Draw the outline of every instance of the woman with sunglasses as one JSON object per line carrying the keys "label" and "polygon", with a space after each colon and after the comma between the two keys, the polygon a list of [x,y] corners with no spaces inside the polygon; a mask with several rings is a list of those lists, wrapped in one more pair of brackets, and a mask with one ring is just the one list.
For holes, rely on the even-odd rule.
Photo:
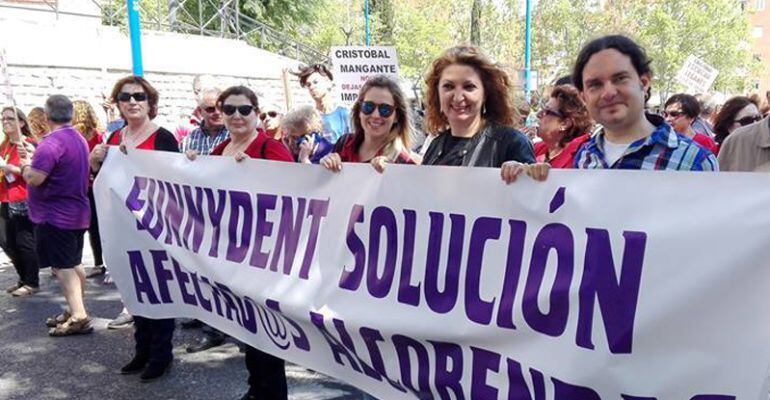
{"label": "woman with sunglasses", "polygon": [[[732,132],[741,127],[752,124],[762,119],[762,117],[756,104],[751,101],[748,97],[740,96],[735,96],[726,101],[714,118],[713,123],[713,130],[715,134],[715,140],[718,146],[721,146],[724,141]],[[719,148],[716,149],[718,154]]]}
{"label": "woman with sunglasses", "polygon": [[489,59],[478,47],[462,45],[447,49],[441,56],[434,61],[425,81],[427,87],[426,130],[437,135],[428,148],[423,159],[423,165],[465,166],[502,168],[503,179],[510,174],[517,175],[535,160],[532,144],[524,134],[511,127],[519,120],[510,95],[512,87],[507,73]]}
{"label": "woman with sunglasses", "polygon": [[539,122],[539,128],[537,134],[542,140],[534,145],[536,161],[548,163],[553,168],[572,168],[574,157],[581,145],[588,140],[590,131],[593,125],[585,105],[579,96],[577,89],[571,85],[561,85],[554,88],[547,103],[537,114]]}
{"label": "woman with sunglasses", "polygon": [[[252,158],[290,162],[294,160],[286,147],[280,142],[267,136],[265,132],[257,127],[259,119],[259,107],[257,97],[253,91],[243,86],[234,86],[223,91],[217,100],[217,105],[224,115],[224,123],[229,132],[229,138],[217,146],[209,155],[214,156],[224,156],[233,157],[239,162],[247,158]],[[249,389],[242,399],[276,399],[283,400],[287,399],[287,387],[284,360],[258,350],[246,345],[245,356],[245,362],[249,375],[248,379]]]}
{"label": "woman with sunglasses", "polygon": [[333,152],[321,159],[320,164],[329,170],[337,172],[342,170],[342,162],[371,163],[378,172],[382,172],[387,163],[408,164],[417,164],[416,159],[410,151],[411,122],[406,97],[395,80],[383,75],[378,75],[369,79],[362,87],[351,112],[353,132],[342,136],[335,145]]}
{"label": "woman with sunglasses", "polygon": [[7,107],[2,109],[2,127],[5,137],[0,145],[0,226],[4,239],[1,243],[3,251],[7,254],[15,268],[19,277],[18,282],[5,290],[16,297],[25,297],[35,294],[39,288],[39,267],[36,250],[36,242],[34,232],[35,224],[29,219],[27,203],[27,186],[25,180],[21,178],[19,146],[33,146],[35,142],[32,138],[27,119],[22,110]]}
{"label": "woman with sunglasses", "polygon": [[[98,172],[106,156],[107,145],[118,146],[124,151],[129,148],[136,149],[179,152],[177,141],[171,132],[157,125],[152,121],[157,114],[159,94],[143,77],[129,76],[118,81],[113,88],[111,95],[112,101],[117,104],[120,115],[127,122],[124,127],[112,133],[105,144],[96,145],[90,156],[90,163],[93,174]],[[121,374],[132,374],[141,373],[141,380],[145,382],[154,380],[164,375],[172,364],[172,339],[174,328],[174,319],[152,319],[135,315],[133,319],[135,330],[135,354],[132,360],[120,370]],[[130,321],[131,317],[124,308],[123,312],[114,320],[115,324]]]}

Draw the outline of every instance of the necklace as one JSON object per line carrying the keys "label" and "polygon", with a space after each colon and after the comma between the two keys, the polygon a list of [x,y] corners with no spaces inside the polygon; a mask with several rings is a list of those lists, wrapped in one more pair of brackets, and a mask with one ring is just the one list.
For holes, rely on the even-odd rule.
{"label": "necklace", "polygon": [[137,132],[131,132],[129,126],[124,127],[121,131],[120,143],[125,146],[129,148],[135,148],[146,140],[147,140],[154,130],[152,123],[143,125]]}
{"label": "necklace", "polygon": [[241,152],[245,150],[253,141],[256,137],[256,134],[252,134],[245,140],[241,141],[237,143],[231,140],[230,142],[223,151],[222,156],[232,156]]}

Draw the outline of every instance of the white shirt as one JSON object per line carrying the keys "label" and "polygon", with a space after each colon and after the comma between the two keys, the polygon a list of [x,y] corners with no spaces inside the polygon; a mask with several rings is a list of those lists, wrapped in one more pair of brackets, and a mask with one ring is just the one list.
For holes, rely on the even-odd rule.
{"label": "white shirt", "polygon": [[628,148],[630,144],[618,144],[608,141],[605,135],[604,146],[604,151],[605,161],[607,162],[608,166],[612,166],[615,162],[619,160]]}

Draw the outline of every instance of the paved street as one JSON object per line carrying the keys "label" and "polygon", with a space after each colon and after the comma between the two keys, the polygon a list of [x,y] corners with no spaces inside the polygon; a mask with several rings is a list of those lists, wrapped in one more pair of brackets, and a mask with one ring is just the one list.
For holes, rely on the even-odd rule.
{"label": "paved street", "polygon": [[[116,371],[133,356],[133,329],[107,330],[106,323],[121,311],[120,298],[114,285],[102,285],[100,280],[90,280],[86,296],[87,307],[94,317],[95,332],[90,335],[60,338],[49,338],[44,322],[46,317],[60,312],[64,301],[55,279],[47,268],[41,271],[41,290],[37,295],[24,299],[14,298],[4,292],[0,293],[0,400],[91,399],[238,399],[246,390],[246,372],[242,354],[233,342],[202,353],[187,354],[184,349],[199,338],[200,330],[176,330],[174,340],[174,363],[169,375],[154,383],[141,384],[137,376],[121,376]],[[319,374],[294,365],[287,365],[290,400],[361,399],[361,393],[348,385]],[[0,253],[0,287],[5,288],[13,284],[16,278],[15,270],[4,255]],[[87,267],[92,264],[90,250],[87,239],[84,260]]]}

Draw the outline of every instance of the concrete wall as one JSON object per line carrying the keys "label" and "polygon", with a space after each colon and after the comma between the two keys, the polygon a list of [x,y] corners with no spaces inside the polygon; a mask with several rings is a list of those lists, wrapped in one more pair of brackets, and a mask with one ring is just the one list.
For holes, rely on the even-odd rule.
{"label": "concrete wall", "polygon": [[[76,99],[86,99],[96,107],[101,103],[102,93],[109,93],[116,80],[131,73],[130,41],[127,34],[114,27],[102,26],[99,18],[59,14],[58,20],[52,12],[23,10],[4,7],[0,0],[0,46],[6,49],[12,90],[17,103],[25,111],[42,104],[49,94],[61,93]],[[258,92],[261,101],[283,105],[285,96],[280,76],[283,68],[297,69],[298,61],[252,47],[243,42],[233,40],[144,30],[142,40],[145,77],[159,90],[161,97],[157,122],[171,129],[195,107],[192,91],[192,78],[198,74],[211,74],[220,87],[243,84]],[[311,99],[292,75],[291,88],[295,104],[311,104]],[[77,10],[87,15],[88,10]]]}

